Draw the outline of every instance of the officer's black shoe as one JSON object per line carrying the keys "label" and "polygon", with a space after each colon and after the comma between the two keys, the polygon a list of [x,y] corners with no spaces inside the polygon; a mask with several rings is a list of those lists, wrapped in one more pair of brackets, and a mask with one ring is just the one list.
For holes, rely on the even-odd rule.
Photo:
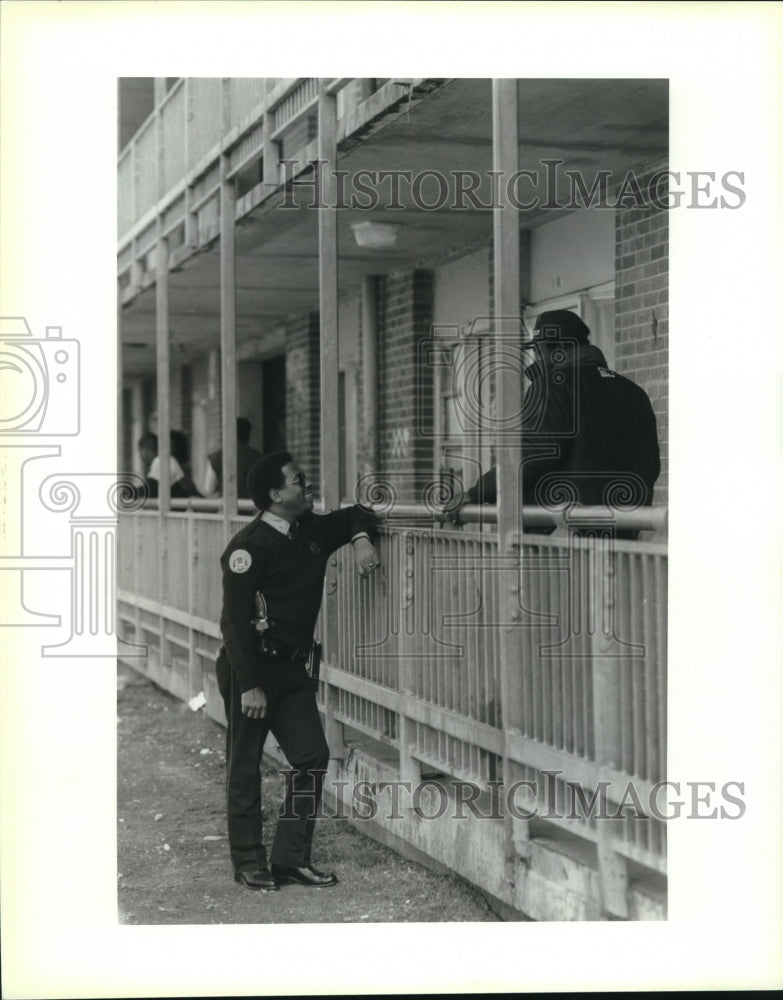
{"label": "officer's black shoe", "polygon": [[338,880],[334,873],[324,873],[310,865],[299,867],[289,867],[272,864],[272,874],[279,885],[299,884],[311,887],[325,887],[337,884]]}
{"label": "officer's black shoe", "polygon": [[234,875],[235,881],[247,888],[256,891],[274,891],[280,889],[274,877],[266,866],[250,870],[236,871]]}

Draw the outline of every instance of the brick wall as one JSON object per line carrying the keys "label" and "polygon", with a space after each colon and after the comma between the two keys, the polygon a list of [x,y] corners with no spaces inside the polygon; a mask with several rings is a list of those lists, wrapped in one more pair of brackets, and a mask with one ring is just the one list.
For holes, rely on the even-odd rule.
{"label": "brick wall", "polygon": [[319,316],[316,311],[290,319],[286,326],[286,445],[313,484],[320,482],[320,346]]}
{"label": "brick wall", "polygon": [[433,478],[434,451],[432,434],[433,420],[433,369],[419,364],[419,342],[431,337],[433,301],[433,273],[425,269],[385,276],[381,285],[379,298],[380,466],[384,476],[392,483],[400,502],[421,502],[423,489]]}
{"label": "brick wall", "polygon": [[[616,369],[644,388],[650,398],[656,415],[661,452],[661,474],[656,484],[654,503],[665,504],[668,499],[668,277],[669,242],[668,214],[665,209],[651,208],[618,208],[616,212],[615,275],[615,317]],[[637,176],[644,192],[650,176],[662,167],[657,167]],[[658,189],[660,197],[665,200],[666,191],[662,183]]]}

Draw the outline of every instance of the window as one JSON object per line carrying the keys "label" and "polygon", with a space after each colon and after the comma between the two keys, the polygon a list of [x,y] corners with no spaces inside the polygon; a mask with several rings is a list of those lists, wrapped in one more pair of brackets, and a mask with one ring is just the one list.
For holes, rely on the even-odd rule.
{"label": "window", "polygon": [[489,365],[487,345],[479,336],[465,339],[444,341],[444,348],[440,353],[440,361],[435,370],[436,383],[435,388],[437,402],[435,428],[435,474],[443,481],[464,489],[470,487],[480,475],[494,464],[495,456],[490,431],[495,410],[495,382],[494,373]]}

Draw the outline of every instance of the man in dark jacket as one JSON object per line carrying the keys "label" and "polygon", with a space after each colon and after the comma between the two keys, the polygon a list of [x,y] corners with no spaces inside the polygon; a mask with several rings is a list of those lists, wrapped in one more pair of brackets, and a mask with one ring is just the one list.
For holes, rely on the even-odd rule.
{"label": "man in dark jacket", "polygon": [[[261,457],[261,453],[249,445],[252,425],[246,418],[238,417],[236,422],[237,438],[237,495],[239,499],[250,499],[247,483],[247,478],[250,470]],[[204,495],[211,498],[222,496],[223,452],[221,448],[208,456],[203,487]]]}
{"label": "man in dark jacket", "polygon": [[[220,623],[224,644],[217,661],[217,679],[227,715],[227,793],[228,835],[235,880],[248,889],[273,890],[282,884],[296,883],[315,887],[335,885],[337,877],[314,868],[310,862],[314,824],[329,754],[316,702],[315,684],[308,670],[315,626],[321,604],[326,565],[332,552],[351,541],[359,574],[373,573],[379,562],[372,540],[376,527],[373,514],[358,505],[319,516],[312,512],[313,498],[302,471],[287,452],[266,455],[249,470],[248,487],[260,514],[234,536],[220,558],[223,575],[223,608]],[[276,828],[269,871],[262,833],[260,766],[265,738],[271,730],[291,767],[285,800]]]}
{"label": "man in dark jacket", "polygon": [[[554,310],[540,314],[530,346],[536,357],[524,373],[530,380],[522,416],[523,456],[521,503],[545,507],[560,506],[564,501],[586,505],[639,506],[651,504],[654,484],[661,470],[655,415],[646,393],[631,380],[609,369],[601,351],[589,342],[589,329],[576,314],[568,310]],[[459,505],[497,502],[496,469],[492,468],[465,493]],[[618,532],[618,537],[636,537],[637,532]]]}

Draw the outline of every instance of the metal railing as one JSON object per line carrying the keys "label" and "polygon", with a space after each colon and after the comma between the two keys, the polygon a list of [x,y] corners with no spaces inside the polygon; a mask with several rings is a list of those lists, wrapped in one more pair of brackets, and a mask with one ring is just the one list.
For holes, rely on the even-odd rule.
{"label": "metal railing", "polygon": [[[620,803],[631,782],[642,800],[666,775],[666,547],[662,542],[636,542],[568,534],[519,535],[515,564],[499,558],[495,533],[422,526],[424,508],[410,508],[417,526],[409,527],[397,517],[380,528],[381,572],[364,581],[355,573],[349,548],[337,553],[317,630],[325,645],[320,696],[329,732],[342,722],[398,753],[400,775],[434,771],[487,788],[496,781],[528,780],[540,790],[520,801],[524,807],[546,812],[548,821],[583,839],[600,843],[606,831],[593,814],[575,815],[567,794],[577,785],[591,795],[603,784],[610,802]],[[220,554],[229,538],[215,501],[178,501],[191,509],[162,514],[152,508],[119,518],[119,615],[131,640],[159,645],[161,658],[189,657],[191,694],[200,690],[218,649],[221,602]],[[612,825],[611,852],[660,872],[666,871],[664,822],[651,816]],[[522,676],[520,704],[505,705],[500,697],[500,630],[519,627],[522,638],[520,661],[509,666]],[[520,621],[503,622],[499,589],[516,578],[519,588]],[[636,526],[661,527],[662,513],[654,510],[635,514]],[[231,520],[231,533],[249,520],[241,513]],[[540,510],[535,516],[545,521],[552,516]],[[212,513],[193,509],[211,504]]]}

